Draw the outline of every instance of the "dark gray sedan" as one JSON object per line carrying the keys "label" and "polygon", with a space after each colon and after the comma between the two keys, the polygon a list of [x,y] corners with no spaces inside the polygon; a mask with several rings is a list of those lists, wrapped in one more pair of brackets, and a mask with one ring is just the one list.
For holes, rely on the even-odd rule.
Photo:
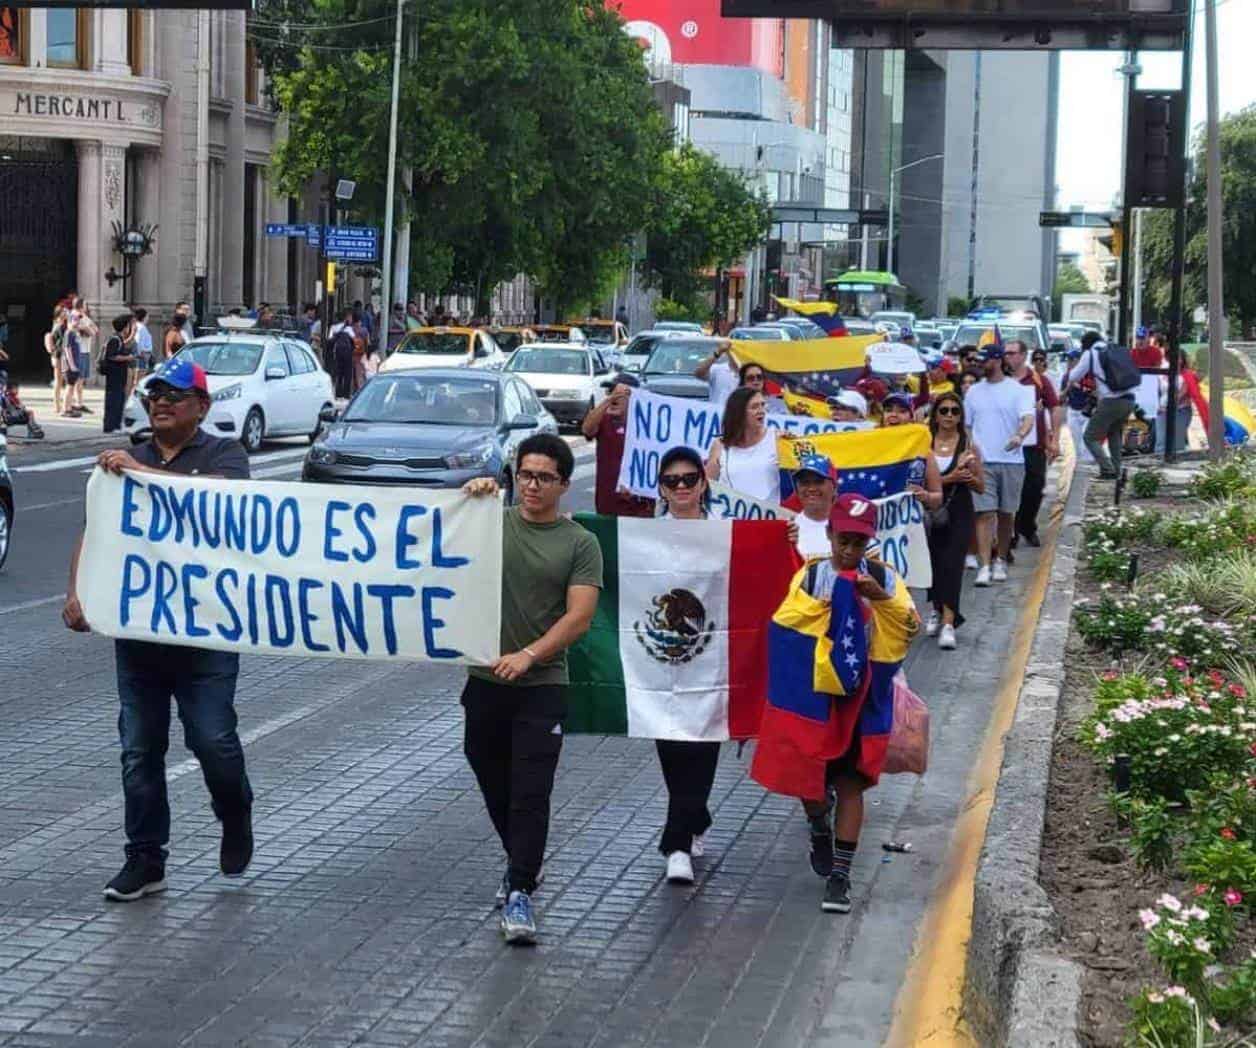
{"label": "dark gray sedan", "polygon": [[507,374],[460,368],[427,368],[416,370],[381,373],[370,379],[339,415],[327,411],[323,419],[330,424],[308,451],[303,468],[303,480],[336,483],[406,485],[454,488],[477,476],[495,477],[513,495],[514,450],[521,441],[533,433],[558,433],[558,426],[524,381]]}
{"label": "dark gray sedan", "polygon": [[662,395],[706,399],[710,393],[708,381],[696,377],[694,373],[699,364],[706,360],[724,340],[712,337],[690,337],[673,337],[660,342],[655,346],[639,372],[639,377],[643,386],[651,391]]}

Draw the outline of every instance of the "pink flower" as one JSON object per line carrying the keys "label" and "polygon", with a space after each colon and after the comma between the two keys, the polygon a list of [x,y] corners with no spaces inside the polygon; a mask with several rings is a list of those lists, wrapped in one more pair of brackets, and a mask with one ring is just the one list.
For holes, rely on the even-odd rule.
{"label": "pink flower", "polygon": [[1240,892],[1233,888],[1228,888],[1223,895],[1223,899],[1226,905],[1232,907],[1240,905],[1243,900],[1243,896]]}
{"label": "pink flower", "polygon": [[1117,671],[1109,669],[1102,674],[1102,679],[1106,681],[1114,681],[1118,679],[1119,675]]}
{"label": "pink flower", "polygon": [[1249,752],[1254,756],[1256,756],[1256,742],[1253,742],[1249,748]]}
{"label": "pink flower", "polygon": [[1247,693],[1243,685],[1236,683],[1232,683],[1227,686],[1227,689],[1232,696],[1239,698],[1246,697]]}
{"label": "pink flower", "polygon": [[1149,931],[1157,926],[1161,920],[1160,916],[1151,909],[1143,909],[1139,911],[1139,917],[1145,931]]}
{"label": "pink flower", "polygon": [[1193,891],[1194,896],[1198,897],[1207,894],[1210,889],[1210,886],[1204,883],[1197,883],[1194,888]]}
{"label": "pink flower", "polygon": [[1232,828],[1225,827],[1220,830],[1220,836],[1225,839],[1232,841],[1236,839],[1236,835]]}
{"label": "pink flower", "polygon": [[1189,668],[1189,664],[1187,660],[1179,656],[1174,656],[1170,661],[1171,666],[1178,671],[1184,671]]}
{"label": "pink flower", "polygon": [[1220,687],[1224,682],[1224,677],[1219,670],[1213,669],[1208,672],[1208,677],[1215,687]]}

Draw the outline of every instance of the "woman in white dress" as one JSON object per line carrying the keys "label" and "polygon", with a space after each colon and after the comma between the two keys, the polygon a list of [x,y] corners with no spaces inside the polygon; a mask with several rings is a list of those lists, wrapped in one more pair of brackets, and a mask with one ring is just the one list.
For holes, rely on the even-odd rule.
{"label": "woman in white dress", "polygon": [[761,500],[780,503],[779,464],[776,445],[776,434],[766,426],[767,406],[762,393],[744,386],[734,391],[728,398],[722,419],[722,436],[713,442],[706,465],[707,476],[712,481],[719,481],[739,492]]}

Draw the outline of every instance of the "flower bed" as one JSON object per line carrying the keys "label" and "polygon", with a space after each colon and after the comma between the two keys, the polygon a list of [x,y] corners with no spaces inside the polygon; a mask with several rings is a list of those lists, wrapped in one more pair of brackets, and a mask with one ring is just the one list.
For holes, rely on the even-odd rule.
{"label": "flower bed", "polygon": [[[1256,699],[1256,500],[1256,456],[1241,456],[1218,468],[1207,468],[1187,489],[1141,484],[1150,504],[1090,513],[1083,527],[1085,554],[1067,651],[1065,689],[1053,764],[1040,876],[1061,918],[1065,950],[1085,968],[1081,1040],[1093,1045],[1245,1045],[1256,1025]],[[1111,495],[1107,485],[1091,492],[1091,503]],[[1129,590],[1135,557],[1139,579]]]}

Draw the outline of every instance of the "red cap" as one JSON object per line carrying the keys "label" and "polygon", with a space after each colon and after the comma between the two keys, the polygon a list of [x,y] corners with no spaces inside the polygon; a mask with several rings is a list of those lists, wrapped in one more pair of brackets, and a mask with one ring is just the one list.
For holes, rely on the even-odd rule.
{"label": "red cap", "polygon": [[943,373],[950,375],[956,373],[958,369],[956,362],[952,359],[945,356],[938,366]]}
{"label": "red cap", "polygon": [[874,538],[876,534],[877,510],[876,504],[863,496],[850,493],[845,493],[837,496],[829,516],[828,525],[832,534],[847,533],[859,534],[869,538]]}

